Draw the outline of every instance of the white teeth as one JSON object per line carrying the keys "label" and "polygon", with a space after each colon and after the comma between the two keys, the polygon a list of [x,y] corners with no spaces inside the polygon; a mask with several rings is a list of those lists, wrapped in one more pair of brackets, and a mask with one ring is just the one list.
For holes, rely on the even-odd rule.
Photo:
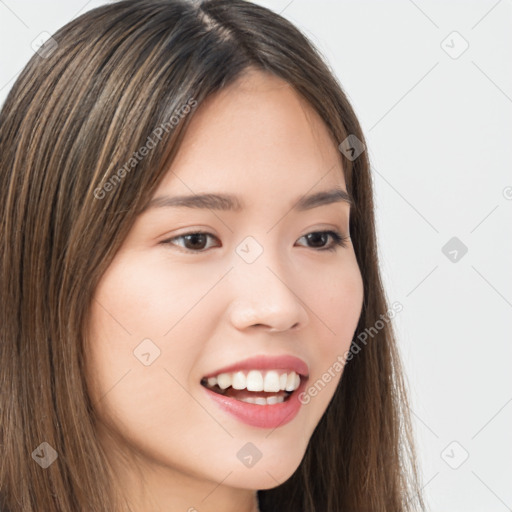
{"label": "white teeth", "polygon": [[217,376],[217,382],[218,386],[222,389],[225,389],[232,385],[232,379],[230,374],[226,373],[222,373]]}
{"label": "white teeth", "polygon": [[293,372],[287,375],[286,391],[293,391],[299,387],[300,383],[300,377],[294,372]]}
{"label": "white teeth", "polygon": [[246,383],[246,387],[248,391],[264,391],[263,382],[263,377],[260,371],[254,370],[250,370],[247,376]]}
{"label": "white teeth", "polygon": [[264,379],[264,383],[263,387],[265,391],[272,392],[280,392],[280,379],[279,375],[276,371],[272,371],[272,370],[267,372]]}
{"label": "white teeth", "polygon": [[273,404],[280,403],[284,401],[284,397],[280,396],[281,397],[276,396],[266,397],[267,404],[271,405]]}
{"label": "white teeth", "polygon": [[247,398],[242,398],[239,400],[248,403],[255,404],[255,400],[257,400],[253,397],[245,397]]}
{"label": "white teeth", "polygon": [[300,376],[292,370],[290,373],[283,373],[279,370],[271,370],[265,371],[255,370],[251,370],[247,372],[241,371],[230,373],[222,373],[217,376],[207,378],[207,385],[211,388],[217,385],[223,390],[231,386],[237,390],[248,389],[246,390],[255,392],[261,391],[270,392],[277,392],[285,390],[291,392],[297,389],[300,384]]}
{"label": "white teeth", "polygon": [[246,388],[246,382],[247,380],[245,375],[243,372],[239,371],[239,372],[234,373],[232,377],[232,384],[231,384],[234,389],[241,390]]}
{"label": "white teeth", "polygon": [[261,397],[255,398],[253,397],[241,398],[240,401],[258,405],[271,405],[279,403],[281,403],[284,401],[284,397],[273,396],[265,398]]}

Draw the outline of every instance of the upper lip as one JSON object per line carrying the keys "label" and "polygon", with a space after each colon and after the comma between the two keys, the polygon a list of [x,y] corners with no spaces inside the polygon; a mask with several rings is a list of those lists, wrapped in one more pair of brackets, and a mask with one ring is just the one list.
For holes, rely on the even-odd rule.
{"label": "upper lip", "polygon": [[241,370],[262,369],[260,370],[269,369],[292,370],[303,377],[307,378],[309,375],[309,369],[307,364],[300,358],[290,355],[272,356],[259,355],[249,358],[221,368],[206,375],[202,378],[207,378],[216,376],[222,373],[229,373]]}

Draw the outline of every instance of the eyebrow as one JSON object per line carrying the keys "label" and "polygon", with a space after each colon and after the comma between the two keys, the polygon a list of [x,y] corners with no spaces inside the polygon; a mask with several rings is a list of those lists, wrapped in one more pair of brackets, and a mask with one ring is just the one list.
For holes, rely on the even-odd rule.
{"label": "eyebrow", "polygon": [[[200,194],[177,196],[160,196],[152,199],[144,209],[145,210],[164,207],[181,207],[218,210],[239,212],[245,207],[237,196],[231,194],[217,193],[205,193]],[[346,203],[352,206],[354,205],[354,201],[349,193],[341,188],[334,188],[334,189],[323,191],[300,197],[292,207],[293,210],[300,211],[309,210],[321,206],[334,203]]]}

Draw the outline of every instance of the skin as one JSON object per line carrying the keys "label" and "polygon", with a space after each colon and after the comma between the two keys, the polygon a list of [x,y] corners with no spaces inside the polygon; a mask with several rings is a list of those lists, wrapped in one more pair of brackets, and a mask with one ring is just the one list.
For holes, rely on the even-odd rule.
{"label": "skin", "polygon": [[[349,348],[363,305],[363,283],[350,238],[334,251],[318,250],[333,245],[332,237],[309,240],[304,236],[314,231],[335,230],[348,237],[350,206],[342,201],[299,212],[289,210],[302,195],[338,187],[347,190],[337,144],[318,115],[287,83],[262,71],[250,70],[237,82],[209,97],[197,108],[177,157],[153,197],[212,192],[236,194],[246,205],[240,212],[178,207],[151,208],[141,213],[95,292],[88,339],[87,380],[97,416],[98,431],[132,511],[257,512],[256,490],[276,487],[292,475],[301,462],[311,436],[331,400],[341,376],[341,371],[288,423],[273,430],[248,426],[217,407],[199,383],[203,375],[256,354],[300,356],[309,366],[311,385]],[[234,250],[249,235],[264,249],[258,259],[249,265]],[[161,354],[147,367],[133,353],[143,339],[151,339]],[[237,452],[249,441],[264,455],[249,469],[237,459]],[[196,243],[174,237],[199,230],[213,234]]]}

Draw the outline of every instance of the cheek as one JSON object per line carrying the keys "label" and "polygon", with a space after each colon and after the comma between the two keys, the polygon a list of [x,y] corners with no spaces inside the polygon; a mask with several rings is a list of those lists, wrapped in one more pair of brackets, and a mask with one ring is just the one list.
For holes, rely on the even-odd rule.
{"label": "cheek", "polygon": [[331,272],[326,276],[316,275],[317,279],[321,279],[322,286],[315,286],[310,294],[309,299],[316,317],[311,313],[310,319],[316,322],[318,335],[314,346],[310,347],[310,352],[315,362],[311,372],[303,402],[314,420],[312,426],[314,427],[329,404],[333,396],[342,376],[346,354],[350,347],[362,310],[364,291],[362,277],[354,258],[353,263],[342,267],[338,273]]}
{"label": "cheek", "polygon": [[207,292],[212,282],[204,281],[200,284],[194,280],[194,286],[179,272],[171,274],[156,265],[130,265],[125,261],[117,260],[105,273],[96,291],[92,305],[89,332],[86,339],[86,363],[88,387],[99,422],[100,435],[105,424],[127,443],[134,446],[153,459],[163,461],[173,453],[172,460],[187,460],[187,446],[197,443],[197,439],[184,440],[191,427],[206,414],[192,402],[188,388],[199,387],[199,382],[191,383],[191,372],[200,356],[210,327],[206,321],[207,313],[200,298]]}
{"label": "cheek", "polygon": [[[142,259],[137,257],[136,253],[122,256],[109,267],[96,291],[95,298],[96,319],[102,333],[113,339],[126,339],[127,333],[132,341],[145,338],[170,340],[190,318],[201,317],[201,322],[194,325],[199,328],[217,315],[205,314],[203,302],[208,302],[209,311],[215,304],[203,300],[222,274],[204,271],[200,272],[185,266],[178,266],[165,257],[165,252],[154,252],[150,257]],[[173,342],[173,351],[176,346]]]}
{"label": "cheek", "polygon": [[[185,273],[165,271],[162,265],[152,264],[131,264],[128,258],[119,258],[109,267],[96,290],[92,305],[89,331],[86,349],[88,370],[91,392],[97,401],[101,398],[102,408],[134,411],[133,420],[142,422],[144,418],[160,419],[165,424],[166,418],[186,405],[187,397],[185,393],[180,393],[176,381],[187,384],[190,378],[190,371],[200,356],[209,326],[200,299],[212,284],[208,282],[192,283],[185,277]],[[168,407],[152,410],[152,404],[166,404],[172,407],[172,412]]]}
{"label": "cheek", "polygon": [[361,314],[363,302],[363,283],[361,274],[354,257],[344,265],[336,272],[331,271],[321,275],[315,275],[315,286],[311,287],[310,298],[313,312],[316,313],[318,322],[323,325],[323,331],[324,348],[328,351],[338,351],[342,349],[348,349]]}

